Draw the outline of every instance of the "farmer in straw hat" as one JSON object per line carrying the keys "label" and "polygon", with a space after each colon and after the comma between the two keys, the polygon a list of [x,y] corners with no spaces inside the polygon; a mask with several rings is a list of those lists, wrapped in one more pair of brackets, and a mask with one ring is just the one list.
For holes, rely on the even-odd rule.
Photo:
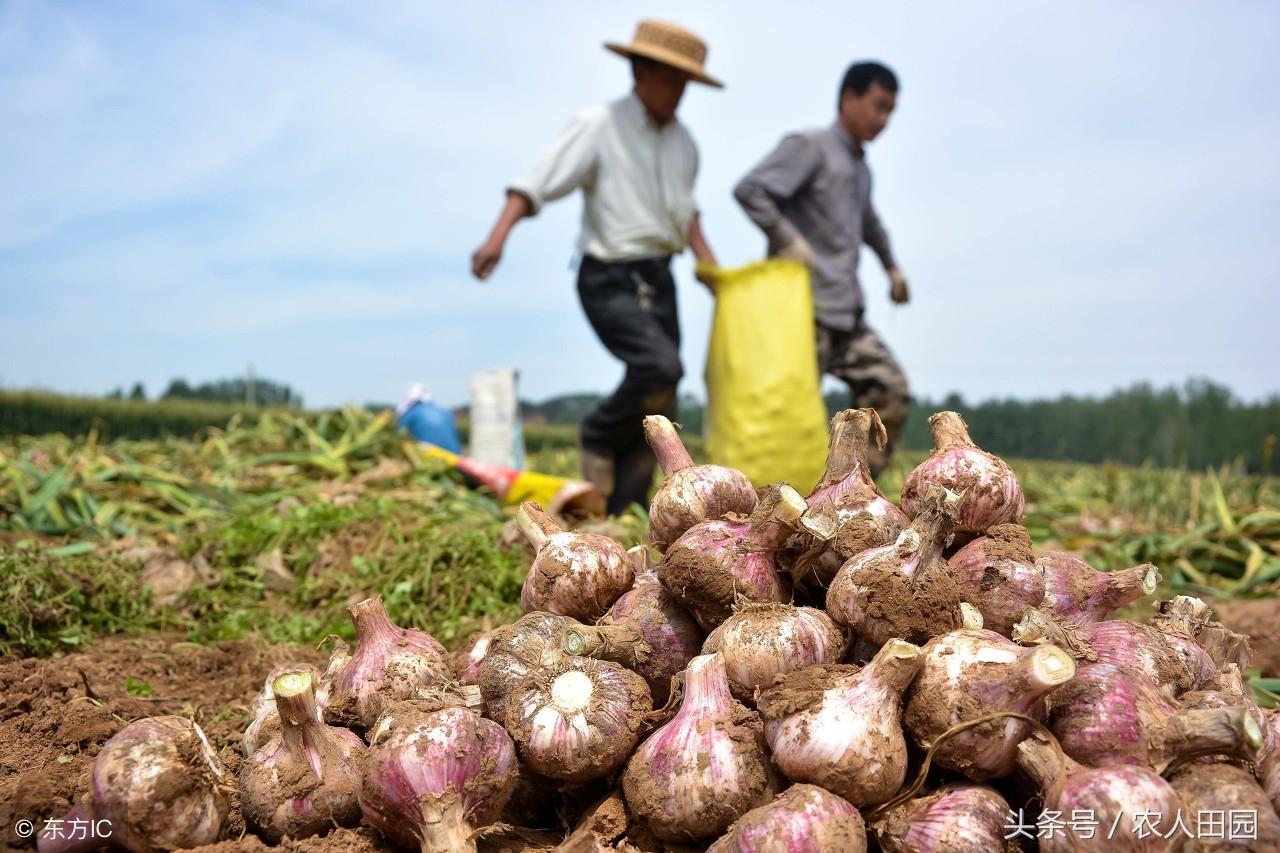
{"label": "farmer in straw hat", "polygon": [[604,346],[626,365],[625,375],[618,388],[583,420],[580,436],[584,477],[608,496],[607,511],[618,514],[633,502],[645,502],[656,462],[643,436],[642,418],[650,413],[675,417],[677,385],[683,374],[678,350],[680,335],[670,257],[689,247],[700,262],[716,263],[701,229],[693,191],[699,156],[690,133],[675,117],[688,81],[722,87],[703,70],[708,47],[696,35],[672,23],[642,20],[630,44],[606,43],[604,47],[630,60],[634,85],[630,95],[578,114],[527,177],[508,186],[505,205],[487,240],[472,254],[472,273],[480,280],[488,279],[500,260],[507,237],[518,220],[536,215],[543,205],[581,188],[584,202],[578,249],[582,255],[577,278],[578,293],[588,319]]}

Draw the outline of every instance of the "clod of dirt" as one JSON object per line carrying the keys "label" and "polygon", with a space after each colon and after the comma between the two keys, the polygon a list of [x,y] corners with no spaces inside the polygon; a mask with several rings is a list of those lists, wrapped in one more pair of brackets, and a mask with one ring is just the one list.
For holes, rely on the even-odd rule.
{"label": "clod of dirt", "polygon": [[143,588],[150,592],[152,603],[161,607],[170,606],[179,603],[187,592],[200,583],[200,577],[191,564],[183,559],[161,559],[149,561],[139,577],[139,582]]}
{"label": "clod of dirt", "polygon": [[1252,655],[1251,665],[1260,668],[1263,676],[1280,677],[1280,621],[1276,619],[1277,603],[1274,598],[1263,599],[1214,602],[1213,607],[1220,622],[1231,630],[1248,636]]}

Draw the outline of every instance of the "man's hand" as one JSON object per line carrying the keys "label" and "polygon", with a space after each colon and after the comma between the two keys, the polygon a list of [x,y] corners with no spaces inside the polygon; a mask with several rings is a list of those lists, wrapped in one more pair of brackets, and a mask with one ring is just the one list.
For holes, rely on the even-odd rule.
{"label": "man's hand", "polygon": [[809,268],[814,265],[814,256],[812,248],[802,235],[797,234],[794,238],[777,253],[778,257],[786,258],[797,261]]}
{"label": "man's hand", "polygon": [[909,303],[909,296],[908,283],[905,275],[897,265],[888,270],[888,274],[890,279],[890,297],[893,302],[900,305]]}
{"label": "man's hand", "polygon": [[478,280],[483,281],[489,277],[501,259],[504,241],[491,237],[473,253],[471,260],[471,269],[473,274]]}
{"label": "man's hand", "polygon": [[714,296],[715,290],[715,275],[717,268],[714,259],[710,261],[698,260],[695,266],[695,278],[706,287]]}
{"label": "man's hand", "polygon": [[692,216],[687,232],[687,242],[695,257],[695,277],[714,294],[715,290],[715,272],[718,266],[716,258],[701,228],[700,219],[700,214],[696,213]]}
{"label": "man's hand", "polygon": [[473,275],[482,282],[492,274],[501,259],[506,240],[511,230],[519,220],[533,214],[532,204],[527,197],[516,191],[508,191],[506,201],[497,221],[485,242],[471,256],[471,267]]}

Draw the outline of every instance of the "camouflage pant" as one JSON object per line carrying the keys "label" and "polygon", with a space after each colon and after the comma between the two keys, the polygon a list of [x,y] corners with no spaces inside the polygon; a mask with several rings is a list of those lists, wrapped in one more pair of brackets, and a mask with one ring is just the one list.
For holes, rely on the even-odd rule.
{"label": "camouflage pant", "polygon": [[887,465],[889,457],[904,428],[910,404],[910,395],[906,376],[893,354],[874,330],[860,320],[852,331],[835,330],[817,324],[817,350],[821,374],[832,374],[847,384],[851,393],[853,407],[874,407],[886,427],[888,442],[883,452],[871,445],[869,456],[873,474],[877,474]]}

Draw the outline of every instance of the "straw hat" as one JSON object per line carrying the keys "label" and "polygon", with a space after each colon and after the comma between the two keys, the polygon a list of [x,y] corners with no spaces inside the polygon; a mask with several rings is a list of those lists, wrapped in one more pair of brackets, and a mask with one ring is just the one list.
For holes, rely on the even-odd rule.
{"label": "straw hat", "polygon": [[684,71],[695,81],[721,89],[724,84],[705,73],[703,64],[708,53],[706,44],[695,34],[673,23],[653,20],[644,20],[638,24],[632,42],[626,45],[607,41],[604,46],[611,51],[625,57],[639,56],[648,58]]}

